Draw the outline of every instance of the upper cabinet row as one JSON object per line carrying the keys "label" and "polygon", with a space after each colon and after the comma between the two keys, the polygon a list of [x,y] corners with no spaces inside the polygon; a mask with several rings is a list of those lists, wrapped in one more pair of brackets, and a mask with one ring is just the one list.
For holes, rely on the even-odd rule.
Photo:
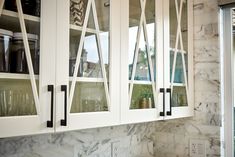
{"label": "upper cabinet row", "polygon": [[0,7],[0,137],[5,137],[43,133],[48,133],[72,130],[151,121],[193,116],[193,47],[192,43],[193,33],[193,25],[192,0],[55,0],[0,0]]}

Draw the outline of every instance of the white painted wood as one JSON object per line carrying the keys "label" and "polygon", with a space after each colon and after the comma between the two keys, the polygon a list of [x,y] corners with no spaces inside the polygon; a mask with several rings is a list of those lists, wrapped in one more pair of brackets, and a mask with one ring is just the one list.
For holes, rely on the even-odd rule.
{"label": "white painted wood", "polygon": [[40,116],[40,108],[39,97],[37,89],[37,85],[36,84],[34,72],[32,62],[30,50],[29,45],[28,38],[27,34],[26,27],[24,19],[23,12],[20,0],[16,0],[17,9],[18,11],[18,15],[20,23],[20,25],[22,33],[24,46],[25,49],[26,59],[29,71],[30,80],[32,88],[35,104],[37,112]]}
{"label": "white painted wood", "polygon": [[[42,132],[53,132],[56,130],[53,128],[48,128],[46,127],[46,123],[50,120],[51,112],[51,97],[55,98],[54,99],[54,105],[53,103],[54,109],[53,113],[54,117],[53,126],[55,127],[56,110],[57,106],[55,97],[56,87],[56,61],[57,51],[56,47],[57,39],[57,30],[56,32],[57,25],[56,21],[57,13],[57,5],[56,7],[57,0],[41,0],[41,4],[40,21],[41,21],[40,28],[40,56],[39,89],[39,95],[41,111],[41,128]],[[51,96],[51,94],[48,90],[48,85],[54,85],[54,95]]]}
{"label": "white painted wood", "polygon": [[[90,83],[94,82],[92,83],[99,82],[104,82],[104,79],[102,78],[96,78],[82,77],[77,77],[76,81],[79,82],[92,82]],[[72,81],[74,79],[71,77],[70,76],[69,81]]]}
{"label": "white painted wood", "polygon": [[[70,25],[70,29],[80,31],[82,31],[82,27],[80,26],[75,25],[71,24]],[[92,33],[96,34],[97,32],[97,30],[89,28],[88,29],[87,27],[86,32],[91,33]],[[104,33],[104,31],[100,31],[99,29],[99,33]]]}
{"label": "white painted wood", "polygon": [[[37,79],[39,82],[40,104],[39,106],[39,100],[35,100],[38,102],[38,110],[37,115],[21,116],[4,117],[0,117],[0,123],[1,127],[0,132],[0,137],[8,137],[26,135],[30,135],[42,133],[54,132],[54,128],[50,128],[50,129],[46,127],[46,121],[50,119],[50,101],[51,95],[47,91],[47,86],[49,83],[53,83],[56,81],[53,79],[55,76],[55,65],[53,64],[55,60],[55,45],[52,44],[56,42],[56,37],[53,31],[55,32],[56,14],[55,16],[56,10],[56,0],[51,0],[49,1],[45,0],[41,0],[41,23],[37,23],[40,25],[40,76],[32,74],[32,66],[30,75],[26,74],[20,74],[0,73],[0,79],[5,79],[28,80],[33,80],[34,84]],[[17,0],[19,11],[19,16],[21,24],[21,28],[23,29],[24,42],[29,52],[29,47],[27,47],[28,43],[24,41],[26,40],[27,41],[26,31],[24,21],[25,16],[23,16],[21,6],[19,6],[19,1]],[[14,16],[18,18],[18,14],[14,12]],[[37,92],[36,94],[37,99],[38,97]]]}
{"label": "white painted wood", "polygon": [[73,99],[74,93],[76,83],[77,73],[78,75],[78,70],[80,63],[80,59],[82,54],[82,50],[85,38],[86,31],[87,29],[87,25],[88,21],[91,8],[91,4],[92,0],[88,0],[85,16],[84,22],[82,30],[82,32],[78,48],[76,61],[75,66],[73,77],[73,79],[70,90],[69,101],[69,109],[70,111]]}
{"label": "white painted wood", "polygon": [[221,56],[221,91],[221,99],[222,109],[221,107],[222,113],[222,126],[223,126],[221,130],[222,141],[224,141],[225,150],[223,155],[227,157],[228,156],[233,156],[234,154],[234,112],[234,89],[231,87],[234,87],[234,70],[233,47],[232,19],[232,8],[225,8],[221,10],[220,11],[220,32],[221,36],[220,40]]}
{"label": "white painted wood", "polygon": [[[138,84],[147,85],[151,85],[153,84],[149,81],[135,80],[134,79],[133,84]],[[131,80],[129,80],[129,83],[131,83]]]}
{"label": "white painted wood", "polygon": [[[61,91],[61,85],[65,85],[67,86],[67,90],[68,92],[66,96],[68,101],[67,104],[67,109],[69,112],[69,108],[70,100],[68,100],[69,94],[69,39],[70,21],[69,17],[70,13],[69,11],[70,1],[68,0],[61,0],[59,1],[57,0],[56,7],[57,10],[56,14],[57,16],[56,21],[56,29],[57,27],[56,34],[56,64],[56,80],[55,97],[56,105],[55,120],[56,124],[55,129],[56,131],[60,130],[64,130],[68,127],[62,127],[60,123],[63,118],[64,120],[64,112],[65,114],[64,107],[64,103],[65,93]],[[69,117],[67,114],[67,116],[69,122]]]}
{"label": "white painted wood", "polygon": [[[30,78],[31,77],[27,74],[20,74],[14,73],[16,74],[12,73],[0,73],[0,79],[15,79],[19,80],[20,79],[25,80],[29,80]],[[35,75],[35,79],[38,80],[39,78],[39,76],[37,75]]]}
{"label": "white painted wood", "polygon": [[[169,27],[170,23],[169,19],[164,18],[164,29],[165,27],[164,34],[165,32],[164,39],[164,50],[165,48],[164,55],[164,67],[165,71],[164,76],[165,74],[164,81],[164,85],[165,89],[170,87],[173,93],[174,87],[186,87],[186,93],[188,102],[188,106],[182,107],[172,107],[172,116],[166,116],[165,119],[171,119],[183,117],[188,117],[193,116],[194,97],[193,92],[194,88],[193,73],[193,22],[193,4],[192,0],[187,0],[188,8],[187,7],[188,15],[188,52],[185,52],[182,38],[181,27],[180,22],[181,24],[181,18],[183,2],[184,1],[180,0],[180,7],[178,7],[178,0],[175,0],[176,7],[176,11],[177,19],[178,22],[175,47],[174,48],[170,48],[169,41],[170,43],[170,35],[169,33],[170,29]],[[181,53],[180,54],[182,58],[183,68],[183,73],[185,82],[183,83],[174,83],[175,71],[176,62],[177,58],[177,53]],[[172,72],[171,83],[170,80],[170,51],[174,51],[173,67]],[[169,15],[169,0],[168,0],[164,2],[164,17],[168,17]],[[166,108],[168,112],[170,109],[169,102],[170,104],[170,95],[166,93],[166,103],[167,105]],[[188,55],[188,75],[187,77],[185,62],[185,58],[184,54]],[[180,43],[180,49],[178,46]]]}
{"label": "white painted wood", "polygon": [[[147,25],[146,23],[145,12],[143,12],[144,16],[143,17],[143,27],[144,35],[146,43],[147,49],[147,54],[148,62],[150,69],[150,75],[152,87],[153,95],[155,106],[157,106],[156,90],[155,87],[156,87],[155,82],[154,75],[154,71],[152,62],[150,52],[150,48],[148,38],[148,34],[146,26]],[[141,4],[140,2],[142,9],[144,6],[143,2],[144,3],[146,3],[146,0],[145,1],[141,1]],[[144,9],[143,11],[145,11]]]}
{"label": "white painted wood", "polygon": [[[18,13],[13,11],[3,9],[2,11],[2,15],[8,16],[11,17],[15,17],[17,22],[18,22]],[[23,16],[25,20],[34,22],[39,23],[40,21],[40,17],[30,15],[24,14]]]}
{"label": "white painted wood", "polygon": [[105,65],[103,59],[103,55],[101,46],[100,31],[98,22],[98,18],[97,14],[96,7],[94,0],[93,0],[91,5],[93,13],[95,26],[96,32],[97,43],[98,51],[98,55],[100,60],[102,75],[104,80],[104,84],[106,99],[108,107],[108,110],[110,110],[110,98],[108,84],[106,73]]}
{"label": "white painted wood", "polygon": [[15,117],[1,117],[0,120],[1,127],[0,132],[0,138],[3,138],[16,136],[31,135],[41,133],[46,133],[49,131],[47,130],[43,130],[43,127],[45,126],[40,125],[41,123],[40,117],[38,116],[19,116]]}
{"label": "white painted wood", "polygon": [[[129,80],[128,57],[129,49],[128,40],[133,40],[129,36],[129,1],[123,0],[121,1],[122,7],[121,5],[122,10],[121,15],[121,49],[122,47],[121,56],[122,60],[121,61],[121,71],[122,69],[121,78],[121,124],[132,123],[136,123],[141,122],[152,121],[160,119],[159,114],[159,107],[162,106],[162,94],[159,93],[159,89],[163,83],[163,41],[161,40],[163,37],[162,13],[163,9],[162,10],[163,3],[162,5],[163,0],[158,0],[155,2],[156,10],[155,8],[156,27],[155,25],[156,31],[156,50],[157,48],[156,55],[156,68],[157,66],[156,75],[157,75],[156,82],[134,80],[135,73],[138,56],[140,36],[142,30],[145,37],[145,42],[149,48],[149,44],[147,38],[147,34],[151,34],[154,32],[147,32],[145,18],[145,5],[146,1],[140,0],[142,12],[141,10],[140,22],[138,28],[137,36],[136,41],[136,45],[134,55],[133,67],[132,72],[131,80]],[[133,85],[135,84],[144,84],[152,86],[153,90],[156,94],[155,99],[155,108],[147,109],[130,109],[130,103],[132,95]],[[151,70],[151,78],[154,78],[153,67],[151,64],[150,60],[147,60],[150,62]],[[149,51],[148,47],[148,54],[150,57]],[[130,83],[130,90],[128,93],[129,87]]]}
{"label": "white painted wood", "polygon": [[3,9],[3,5],[4,7],[5,0],[0,0],[0,16],[1,16]]}
{"label": "white painted wood", "polygon": [[[95,4],[98,1],[89,0],[86,11],[84,22],[81,33],[81,39],[79,44],[77,60],[75,66],[75,72],[74,76],[69,78],[68,72],[65,76],[67,79],[63,78],[59,80],[62,82],[66,82],[72,81],[70,92],[70,97],[68,102],[70,105],[68,109],[68,125],[65,127],[61,127],[58,119],[56,130],[58,132],[69,130],[81,129],[98,127],[114,125],[120,124],[119,121],[120,115],[119,109],[120,99],[120,80],[120,46],[120,14],[120,1],[116,0],[111,0],[110,3],[110,49],[109,56],[110,54],[109,75],[109,80],[105,79],[106,76],[103,75],[104,78],[93,78],[77,77],[78,67],[80,60],[81,52],[83,45],[86,32],[91,31],[91,29],[86,28],[90,11],[93,11],[93,13],[96,29],[92,30],[96,34],[97,40],[98,40],[100,31],[99,32],[98,22],[99,22],[96,15]],[[70,113],[70,109],[72,104],[74,89],[73,84],[74,82],[74,87],[77,82],[104,82],[108,88],[107,82],[109,85],[109,92],[108,89],[106,95],[109,94],[110,98],[110,104],[109,111],[94,112],[82,113]],[[58,11],[63,10],[62,7],[66,6],[66,13],[65,11],[62,13],[67,15],[67,20],[63,19],[58,23],[67,30],[71,29],[71,25],[69,25],[69,3],[65,1],[59,1],[59,6]],[[61,58],[59,59],[63,62],[64,59],[69,60],[69,45],[66,45],[65,48],[67,53],[60,51]],[[61,110],[57,113],[59,118],[63,118],[63,101],[60,105]],[[101,43],[102,42],[98,41],[99,56],[100,59],[103,59],[101,47]],[[68,62],[65,64],[60,66],[60,68],[68,70]],[[65,40],[69,38],[69,32],[67,32],[66,36]],[[103,65],[102,73],[106,74],[105,70]],[[80,31],[80,27],[72,27],[75,28]],[[61,97],[60,96],[57,92],[57,97]],[[104,65],[103,61],[99,62]],[[63,73],[60,75],[64,75]],[[67,23],[64,22],[67,21]]]}

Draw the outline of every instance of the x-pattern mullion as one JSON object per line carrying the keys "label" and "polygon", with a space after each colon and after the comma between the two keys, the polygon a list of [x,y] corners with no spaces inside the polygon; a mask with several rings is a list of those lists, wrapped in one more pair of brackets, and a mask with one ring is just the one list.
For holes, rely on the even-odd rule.
{"label": "x-pattern mullion", "polygon": [[132,95],[134,83],[134,79],[136,72],[137,63],[138,59],[139,51],[140,35],[143,27],[143,31],[145,42],[147,49],[147,55],[150,71],[150,75],[152,87],[154,97],[154,101],[156,104],[156,94],[154,78],[154,74],[153,69],[150,52],[149,53],[150,49],[149,47],[148,36],[147,32],[146,23],[145,12],[146,0],[140,0],[141,12],[140,22],[138,28],[137,36],[136,41],[137,41],[136,44],[135,48],[133,64],[132,71],[131,79],[130,83],[129,96],[129,105],[130,107]]}
{"label": "x-pattern mullion", "polygon": [[4,7],[5,0],[0,0],[0,16],[1,16],[3,9],[3,5]]}
{"label": "x-pattern mullion", "polygon": [[[154,73],[153,66],[150,53],[150,48],[148,38],[147,26],[146,21],[145,14],[144,12],[143,27],[144,33],[144,37],[146,42],[147,50],[147,55],[150,71],[150,75],[152,87],[154,100],[154,103],[156,103],[156,95],[155,84]],[[143,5],[143,2],[140,4]],[[156,107],[156,104],[155,105]]]}
{"label": "x-pattern mullion", "polygon": [[[178,0],[175,0],[176,14],[178,24],[177,27],[176,41],[175,45],[174,54],[173,65],[172,70],[171,87],[172,88],[173,88],[174,78],[176,65],[177,55],[179,53],[181,53],[183,68],[184,78],[186,90],[187,98],[188,100],[188,90],[187,77],[185,63],[185,59],[184,55],[186,52],[184,50],[182,35],[181,28],[182,8],[183,10],[183,0],[180,0],[180,8],[178,8]],[[182,48],[178,48],[178,45],[180,41],[180,47]]]}
{"label": "x-pattern mullion", "polygon": [[[30,81],[32,86],[32,90],[35,103],[35,107],[36,107],[37,114],[40,114],[40,106],[38,94],[37,89],[36,80],[35,78],[33,66],[31,56],[29,45],[27,33],[26,29],[26,25],[25,24],[23,12],[21,2],[20,0],[16,0],[16,4],[18,12],[18,16],[20,24],[20,27],[22,32],[23,42],[25,50],[26,59],[29,71]],[[5,2],[5,0],[1,0],[0,3],[0,17],[1,15],[3,10],[3,6]]]}
{"label": "x-pattern mullion", "polygon": [[96,7],[94,0],[92,0],[92,7],[94,19],[96,31],[96,35],[98,50],[98,54],[100,59],[101,69],[104,81],[104,85],[106,96],[108,107],[109,110],[110,108],[110,100],[109,91],[107,79],[106,72],[106,70],[104,66],[103,55],[101,46],[100,35],[100,31],[98,21]]}
{"label": "x-pattern mullion", "polygon": [[[135,46],[134,57],[132,70],[131,77],[130,85],[129,94],[129,107],[131,103],[131,101],[132,95],[134,83],[134,79],[136,71],[137,64],[138,58],[139,52],[138,54],[139,50],[140,36],[142,28],[143,18],[144,14],[143,10],[145,9],[145,3],[144,1],[144,5],[141,6],[141,13],[140,22],[138,28],[138,30],[136,40],[136,44]],[[140,4],[141,2],[143,0],[140,0]]]}
{"label": "x-pattern mullion", "polygon": [[104,64],[102,51],[100,37],[100,33],[98,21],[96,8],[94,0],[89,0],[87,6],[84,22],[84,24],[82,28],[82,33],[80,39],[76,61],[75,66],[72,83],[70,91],[69,104],[69,110],[71,109],[74,92],[77,78],[78,70],[80,63],[80,59],[82,54],[82,50],[84,43],[85,38],[85,34],[87,30],[87,26],[89,17],[89,15],[92,7],[92,11],[95,25],[95,34],[97,42],[98,51],[98,55],[100,60],[101,67],[101,71],[103,76],[104,82],[105,91],[108,107],[109,110],[110,108],[110,99],[108,85],[107,79],[106,72]]}
{"label": "x-pattern mullion", "polygon": [[91,7],[91,0],[88,0],[85,16],[84,21],[84,23],[82,27],[82,31],[79,44],[77,52],[77,56],[75,65],[74,72],[72,80],[71,88],[70,88],[69,105],[69,112],[71,109],[73,99],[74,93],[77,77],[79,67],[80,63],[81,56],[82,54],[82,50],[85,38],[89,16],[90,11]]}

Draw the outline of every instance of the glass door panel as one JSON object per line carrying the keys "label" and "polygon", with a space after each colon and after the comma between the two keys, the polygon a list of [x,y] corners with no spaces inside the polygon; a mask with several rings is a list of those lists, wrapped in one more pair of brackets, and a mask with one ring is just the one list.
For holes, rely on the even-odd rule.
{"label": "glass door panel", "polygon": [[69,64],[70,86],[70,96],[72,101],[70,113],[90,112],[109,111],[109,86],[108,82],[109,78],[109,42],[110,35],[109,31],[110,11],[110,6],[109,1],[97,0],[70,0],[70,59]]}
{"label": "glass door panel", "polygon": [[[23,0],[19,1],[11,0],[5,0],[2,12],[0,18],[0,117],[18,116],[37,115],[39,107],[38,89],[39,79],[39,74],[40,42],[40,0],[35,0],[31,1]],[[23,10],[23,14],[21,13]]]}
{"label": "glass door panel", "polygon": [[156,59],[155,36],[155,0],[129,0],[129,99],[130,109],[141,109],[154,108],[155,101],[154,97],[155,93],[155,79],[156,68],[155,63]]}
{"label": "glass door panel", "polygon": [[170,5],[169,3],[170,9],[170,62],[170,78],[172,93],[172,107],[175,107],[188,106],[188,52],[188,12],[187,14],[188,6],[188,1],[186,0],[170,0]]}

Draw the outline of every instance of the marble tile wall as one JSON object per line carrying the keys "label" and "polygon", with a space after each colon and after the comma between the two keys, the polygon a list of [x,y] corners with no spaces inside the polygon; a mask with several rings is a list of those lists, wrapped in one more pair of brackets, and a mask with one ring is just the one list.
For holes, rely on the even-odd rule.
{"label": "marble tile wall", "polygon": [[194,63],[195,85],[195,116],[191,118],[174,120],[162,122],[157,122],[155,126],[156,127],[155,138],[155,147],[154,149],[156,157],[189,157],[189,143],[190,139],[199,139],[204,141],[206,146],[206,157],[217,157],[221,156],[220,151],[220,137],[221,117],[220,94],[219,55],[219,45],[218,22],[218,15],[219,11],[218,7],[217,0],[194,0]]}
{"label": "marble tile wall", "polygon": [[0,139],[0,157],[112,157],[111,149],[118,146],[117,153],[117,157],[189,157],[189,139],[200,139],[205,141],[207,157],[220,157],[220,128],[221,124],[220,105],[219,57],[218,14],[217,0],[194,0],[194,55],[195,77],[195,117],[175,120],[147,123],[109,127],[70,132],[55,134],[38,135],[34,136]]}
{"label": "marble tile wall", "polygon": [[8,138],[0,140],[0,157],[112,157],[112,151],[110,150],[117,146],[117,157],[154,157],[154,151],[153,147],[154,143],[154,137],[155,123],[143,123],[141,124],[126,125],[120,126],[110,127],[93,129],[78,131],[55,134],[38,135],[34,136]]}

